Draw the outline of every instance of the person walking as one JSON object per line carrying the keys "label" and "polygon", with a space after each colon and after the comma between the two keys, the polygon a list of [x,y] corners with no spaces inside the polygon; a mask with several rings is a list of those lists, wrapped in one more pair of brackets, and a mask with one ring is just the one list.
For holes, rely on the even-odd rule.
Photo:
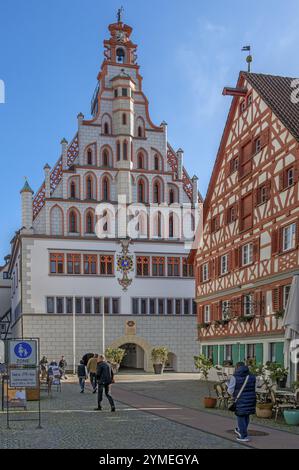
{"label": "person walking", "polygon": [[93,389],[93,393],[96,393],[97,389],[97,380],[96,375],[98,359],[98,354],[94,354],[94,356],[89,359],[87,365],[87,370],[89,374],[90,378],[90,382]]}
{"label": "person walking", "polygon": [[235,433],[237,436],[237,441],[242,442],[249,442],[248,433],[248,427],[251,414],[255,414],[256,402],[256,377],[250,373],[248,366],[246,366],[244,362],[237,362],[235,372],[228,383],[228,393],[233,396],[234,400],[233,409],[237,418],[237,428],[235,428]]}
{"label": "person walking", "polygon": [[81,389],[80,393],[84,393],[85,385],[85,380],[86,380],[88,376],[86,367],[83,360],[81,360],[79,366],[78,364],[77,373],[79,380],[80,389]]}
{"label": "person walking", "polygon": [[67,363],[64,356],[61,356],[61,358],[59,362],[59,365],[58,365],[61,372],[61,378],[67,379],[65,370],[66,372]]}
{"label": "person walking", "polygon": [[98,386],[98,407],[94,410],[99,411],[102,409],[101,404],[103,397],[103,390],[105,390],[105,394],[110,404],[111,408],[111,412],[115,412],[115,406],[114,401],[110,393],[110,388],[112,383],[114,383],[114,375],[111,366],[107,363],[104,355],[99,355],[96,373]]}

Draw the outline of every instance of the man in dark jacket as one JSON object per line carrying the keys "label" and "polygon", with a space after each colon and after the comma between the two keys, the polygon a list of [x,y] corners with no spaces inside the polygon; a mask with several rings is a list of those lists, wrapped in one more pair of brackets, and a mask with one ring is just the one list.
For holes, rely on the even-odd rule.
{"label": "man in dark jacket", "polygon": [[[256,386],[256,377],[252,374],[250,374],[249,368],[242,362],[237,363],[234,375],[232,376],[228,385],[228,393],[231,394],[236,401],[236,408],[235,413],[237,417],[238,426],[235,430],[238,442],[249,442],[248,433],[247,431],[251,414],[255,414],[256,402],[256,394],[255,390]],[[245,381],[247,380],[246,384],[239,398],[237,399],[239,393]]]}
{"label": "man in dark jacket", "polygon": [[105,394],[110,404],[111,408],[111,412],[115,412],[115,405],[112,397],[110,394],[110,386],[112,382],[113,384],[114,379],[114,375],[111,366],[107,363],[104,355],[100,355],[98,358],[98,362],[97,367],[96,374],[98,385],[98,407],[94,410],[99,411],[102,409],[101,404],[103,397],[103,390],[105,390]]}

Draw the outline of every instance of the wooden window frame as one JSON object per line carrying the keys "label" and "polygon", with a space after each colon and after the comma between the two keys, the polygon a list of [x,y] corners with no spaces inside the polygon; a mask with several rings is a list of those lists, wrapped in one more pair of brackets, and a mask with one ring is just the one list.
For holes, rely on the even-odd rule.
{"label": "wooden window frame", "polygon": [[113,255],[101,254],[99,257],[100,268],[99,273],[102,276],[113,276],[114,274],[114,257]]}
{"label": "wooden window frame", "polygon": [[[153,256],[152,259],[152,276],[155,277],[164,277],[165,275],[165,257],[159,256]],[[155,267],[156,266],[157,271],[155,274]],[[162,270],[162,275],[161,273]]]}
{"label": "wooden window frame", "polygon": [[[83,269],[84,275],[97,275],[98,273],[98,256],[95,254],[84,254],[83,257]],[[92,266],[94,263],[95,270],[93,273]],[[87,270],[86,268],[87,266]]]}
{"label": "wooden window frame", "polygon": [[[49,270],[50,274],[56,274],[54,275],[64,274],[65,272],[65,258],[64,253],[50,253],[49,260]],[[51,266],[52,263],[55,263],[55,271],[52,271]],[[62,270],[60,273],[59,270],[59,265],[62,265]]]}
{"label": "wooden window frame", "polygon": [[[81,275],[82,271],[82,257],[80,253],[67,253],[67,274],[70,275]],[[76,266],[79,266],[79,272],[76,272]],[[70,273],[69,266],[72,266],[71,271]]]}
{"label": "wooden window frame", "polygon": [[[150,276],[150,257],[148,256],[137,256],[136,261],[136,275],[139,277],[146,277]],[[145,273],[146,269],[145,266],[147,266],[147,273]],[[140,272],[139,270],[140,267]],[[137,272],[139,271],[140,273]]]}
{"label": "wooden window frame", "polygon": [[[167,257],[167,276],[170,277],[180,277],[180,257]],[[175,274],[175,269],[177,266],[177,274]]]}

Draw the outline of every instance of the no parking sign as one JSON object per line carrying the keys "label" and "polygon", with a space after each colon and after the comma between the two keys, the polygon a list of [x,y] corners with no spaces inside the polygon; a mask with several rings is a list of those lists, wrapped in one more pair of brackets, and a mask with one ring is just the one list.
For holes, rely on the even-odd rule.
{"label": "no parking sign", "polygon": [[30,366],[37,366],[37,340],[25,340],[19,339],[21,340],[9,340],[9,365]]}

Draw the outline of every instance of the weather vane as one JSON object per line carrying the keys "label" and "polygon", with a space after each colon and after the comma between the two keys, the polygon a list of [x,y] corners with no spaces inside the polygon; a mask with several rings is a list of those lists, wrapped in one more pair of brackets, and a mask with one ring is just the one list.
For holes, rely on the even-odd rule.
{"label": "weather vane", "polygon": [[122,6],[118,9],[117,14],[117,19],[120,24],[122,21],[122,17],[124,10],[123,6]]}
{"label": "weather vane", "polygon": [[248,71],[250,74],[251,70],[251,64],[253,60],[252,56],[250,52],[251,52],[251,46],[249,45],[247,46],[243,46],[241,50],[241,51],[245,51],[249,52],[248,56],[246,57],[246,61],[248,65]]}

